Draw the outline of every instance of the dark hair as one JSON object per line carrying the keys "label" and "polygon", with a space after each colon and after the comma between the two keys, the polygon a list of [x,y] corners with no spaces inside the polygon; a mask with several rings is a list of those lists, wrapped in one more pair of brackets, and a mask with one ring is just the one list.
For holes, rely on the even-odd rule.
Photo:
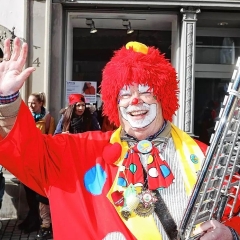
{"label": "dark hair", "polygon": [[82,90],[83,92],[87,91],[85,90],[88,89],[87,82],[85,82]]}
{"label": "dark hair", "polygon": [[[69,131],[70,133],[74,133],[71,130],[71,120],[75,117],[79,117],[75,115],[76,104],[73,105],[69,105],[64,113],[63,117],[63,121],[62,124],[63,128],[62,131],[64,132]],[[82,123],[82,127],[81,132],[83,132],[91,130],[92,116],[90,110],[87,108],[85,108],[85,110],[83,114],[81,116],[83,121]]]}

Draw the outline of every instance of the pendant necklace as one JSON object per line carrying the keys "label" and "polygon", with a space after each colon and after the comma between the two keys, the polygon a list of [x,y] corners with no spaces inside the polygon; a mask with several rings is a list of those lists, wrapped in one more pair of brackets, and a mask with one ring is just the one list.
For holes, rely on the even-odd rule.
{"label": "pendant necklace", "polygon": [[[142,171],[143,169],[144,183],[139,194],[136,189],[132,183],[128,184],[128,186],[124,193],[124,204],[121,210],[121,215],[126,221],[130,217],[132,212],[136,213],[138,216],[142,217],[146,217],[152,214],[154,211],[155,206],[154,205],[157,200],[158,200],[154,192],[148,189],[148,179],[146,171],[143,166]],[[147,154],[151,152],[153,147],[151,142],[147,140],[143,140],[137,143],[137,150],[138,150],[140,154]],[[125,176],[126,181],[127,179],[125,172],[126,168],[123,166],[122,171]]]}

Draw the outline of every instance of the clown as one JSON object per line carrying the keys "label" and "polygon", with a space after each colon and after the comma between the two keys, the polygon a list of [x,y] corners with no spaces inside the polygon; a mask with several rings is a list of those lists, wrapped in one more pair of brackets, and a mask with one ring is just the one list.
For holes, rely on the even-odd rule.
{"label": "clown", "polygon": [[[104,114],[108,116],[109,120],[119,127],[116,131],[103,133],[99,131],[76,134],[60,134],[53,137],[41,135],[36,128],[32,117],[19,94],[19,90],[27,78],[35,69],[30,67],[21,72],[27,56],[27,47],[25,43],[20,49],[20,42],[17,37],[14,41],[14,52],[10,57],[10,40],[5,41],[4,60],[0,65],[0,133],[3,139],[0,143],[1,164],[31,188],[43,195],[47,196],[50,202],[54,235],[54,240],[69,239],[104,240],[117,239],[137,239],[141,240],[170,239],[176,239],[178,226],[197,178],[196,173],[201,168],[201,161],[204,157],[205,146],[195,141],[171,123],[172,118],[178,107],[178,102],[177,98],[178,90],[175,70],[159,51],[153,47],[148,47],[140,43],[132,42],[121,48],[104,68],[101,92],[104,104]],[[227,240],[238,239],[236,230],[240,233],[237,223],[239,218],[235,217],[231,228],[224,225],[214,220],[203,223],[195,232],[203,235],[200,239],[207,240]],[[162,216],[168,216],[168,222]]]}

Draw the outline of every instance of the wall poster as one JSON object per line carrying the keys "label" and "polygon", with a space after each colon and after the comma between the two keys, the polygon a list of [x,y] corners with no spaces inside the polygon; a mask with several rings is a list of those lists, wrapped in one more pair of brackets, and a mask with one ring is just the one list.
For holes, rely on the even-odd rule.
{"label": "wall poster", "polygon": [[92,104],[96,104],[97,100],[97,96],[96,98],[97,92],[97,82],[92,82],[74,81],[67,81],[66,84],[66,103],[68,103],[68,97],[70,94],[77,93],[84,95],[86,103]]}

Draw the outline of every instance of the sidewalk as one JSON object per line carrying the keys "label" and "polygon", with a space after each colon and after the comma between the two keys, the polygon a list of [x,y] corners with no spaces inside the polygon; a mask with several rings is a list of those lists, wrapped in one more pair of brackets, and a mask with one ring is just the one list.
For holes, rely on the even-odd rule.
{"label": "sidewalk", "polygon": [[[1,219],[0,228],[1,228],[0,233],[0,240],[34,240],[38,232],[33,232],[29,234],[25,234],[20,230],[17,227],[17,226],[21,221],[16,220],[18,219]],[[1,224],[2,222],[2,226]]]}
{"label": "sidewalk", "polygon": [[3,199],[3,204],[0,210],[0,240],[35,240],[35,238],[38,233],[37,231],[29,234],[26,234],[22,231],[18,229],[17,225],[23,221],[17,219],[24,219],[28,211],[28,208],[25,195],[25,192],[22,186],[19,182],[13,181],[14,176],[6,170],[4,168],[5,186],[5,191]]}

